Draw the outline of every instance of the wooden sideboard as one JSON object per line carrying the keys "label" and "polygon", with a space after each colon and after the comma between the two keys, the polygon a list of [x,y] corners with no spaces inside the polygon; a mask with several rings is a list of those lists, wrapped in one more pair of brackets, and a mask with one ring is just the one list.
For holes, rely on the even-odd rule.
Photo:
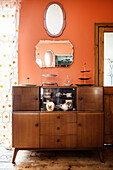
{"label": "wooden sideboard", "polygon": [[[99,152],[101,161],[104,161],[102,153],[103,146],[104,128],[104,123],[103,102],[103,87],[72,87],[74,91],[72,95],[73,105],[75,106],[75,110],[71,109],[67,111],[62,111],[61,109],[54,111],[41,110],[42,102],[41,98],[44,94],[41,94],[41,87],[32,87],[14,86],[13,89],[13,96],[12,129],[12,145],[15,149],[12,162],[14,163],[18,150],[25,149],[35,149],[39,151],[50,150],[62,150],[93,149],[97,149]],[[66,94],[66,91],[70,92],[71,88],[61,87],[49,87],[49,89],[53,88],[57,89],[59,90],[64,88]],[[53,89],[52,93],[56,90]],[[65,101],[61,99],[60,101]],[[54,96],[53,99],[54,101]]]}

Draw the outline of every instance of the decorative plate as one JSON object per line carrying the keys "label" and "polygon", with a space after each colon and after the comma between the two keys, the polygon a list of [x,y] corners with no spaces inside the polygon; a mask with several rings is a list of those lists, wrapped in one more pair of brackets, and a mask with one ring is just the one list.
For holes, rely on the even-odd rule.
{"label": "decorative plate", "polygon": [[65,84],[64,82],[64,86],[72,86],[73,84],[74,83],[69,84]]}
{"label": "decorative plate", "polygon": [[45,83],[43,82],[41,85],[41,86],[46,85],[54,85],[58,86],[58,84],[57,83],[53,83],[49,82]]}
{"label": "decorative plate", "polygon": [[58,75],[50,74],[42,74],[42,77],[56,77]]}
{"label": "decorative plate", "polygon": [[93,84],[76,84],[74,85],[81,86],[93,86]]}
{"label": "decorative plate", "polygon": [[77,79],[84,80],[88,80],[92,78],[79,78]]}
{"label": "decorative plate", "polygon": [[20,84],[20,86],[32,86],[30,87],[35,86],[36,86],[36,84]]}
{"label": "decorative plate", "polygon": [[80,73],[90,72],[90,70],[84,70],[79,72],[82,72]]}

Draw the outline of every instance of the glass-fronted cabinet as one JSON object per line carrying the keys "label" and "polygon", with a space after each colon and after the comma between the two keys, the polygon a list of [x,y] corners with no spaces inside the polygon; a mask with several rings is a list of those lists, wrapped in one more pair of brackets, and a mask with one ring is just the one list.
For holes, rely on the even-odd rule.
{"label": "glass-fronted cabinet", "polygon": [[49,86],[47,87],[41,87],[40,90],[40,110],[43,111],[54,111],[52,110],[57,111],[75,111],[76,109],[76,88],[74,87],[53,87],[55,86],[51,87]]}

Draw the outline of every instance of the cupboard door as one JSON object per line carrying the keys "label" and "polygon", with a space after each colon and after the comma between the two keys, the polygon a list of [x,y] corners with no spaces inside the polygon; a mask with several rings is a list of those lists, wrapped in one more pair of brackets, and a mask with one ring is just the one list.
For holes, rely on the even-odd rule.
{"label": "cupboard door", "polygon": [[[113,135],[113,95],[110,95],[110,131],[111,133],[109,134]],[[113,137],[112,139],[112,144],[113,142]]]}
{"label": "cupboard door", "polygon": [[104,113],[84,113],[86,112],[82,113],[83,112],[79,113],[78,112],[77,119],[78,119],[77,124],[77,146],[80,147],[88,148],[89,147],[103,147],[103,143],[104,127]]}
{"label": "cupboard door", "polygon": [[26,114],[28,113],[24,113],[20,112],[22,113],[13,113],[12,118],[12,146],[16,148],[38,148],[39,146],[39,114],[37,113],[32,113]]}
{"label": "cupboard door", "polygon": [[109,119],[111,119],[110,106],[110,95],[104,95],[104,106],[105,120],[105,135],[110,135],[111,133],[110,128],[110,124],[111,120]]}
{"label": "cupboard door", "polygon": [[77,87],[77,110],[82,111],[98,111],[102,112],[103,110],[103,87]]}
{"label": "cupboard door", "polygon": [[39,110],[39,87],[28,87],[17,86],[13,87],[13,111],[24,111],[24,110],[26,111],[33,110],[31,111],[35,110]]}
{"label": "cupboard door", "polygon": [[104,143],[107,144],[113,144],[113,87],[104,87],[104,105],[105,121],[105,128]]}

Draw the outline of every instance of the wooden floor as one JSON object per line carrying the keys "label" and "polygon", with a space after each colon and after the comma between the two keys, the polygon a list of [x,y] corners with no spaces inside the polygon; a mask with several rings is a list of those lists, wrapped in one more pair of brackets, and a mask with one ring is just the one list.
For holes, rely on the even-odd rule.
{"label": "wooden floor", "polygon": [[13,149],[11,150],[7,150],[2,146],[0,144],[0,170],[45,170],[113,170],[113,146],[105,146],[104,149],[104,153],[105,163],[101,163],[99,159],[98,154],[96,151],[68,151],[50,152],[41,152],[39,153],[35,151],[19,151],[16,158],[15,165],[14,165],[10,162],[12,161]]}

